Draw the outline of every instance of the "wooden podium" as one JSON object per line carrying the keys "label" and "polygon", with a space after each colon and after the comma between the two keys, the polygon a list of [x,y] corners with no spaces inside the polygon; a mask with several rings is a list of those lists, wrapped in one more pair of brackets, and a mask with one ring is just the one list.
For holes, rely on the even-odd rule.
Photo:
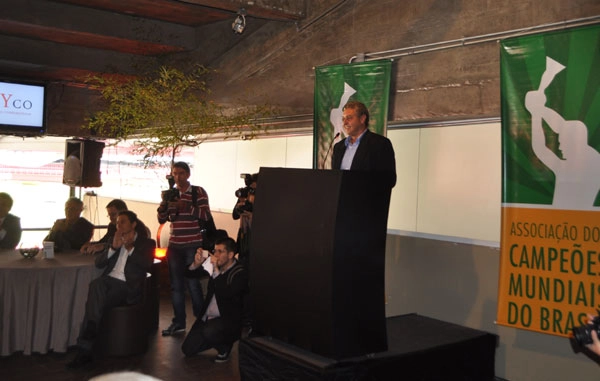
{"label": "wooden podium", "polygon": [[381,172],[266,168],[260,170],[253,216],[250,264],[250,285],[255,331],[324,356],[339,359],[379,352],[387,350],[384,285],[385,241],[391,188]]}

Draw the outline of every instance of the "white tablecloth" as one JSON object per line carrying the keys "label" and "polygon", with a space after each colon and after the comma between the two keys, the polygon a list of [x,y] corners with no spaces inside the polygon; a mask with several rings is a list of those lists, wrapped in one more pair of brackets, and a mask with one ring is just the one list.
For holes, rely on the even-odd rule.
{"label": "white tablecloth", "polygon": [[89,282],[101,274],[101,270],[95,268],[93,255],[81,255],[77,252],[55,253],[54,259],[44,259],[42,251],[33,259],[24,259],[17,250],[0,250],[0,355],[5,356],[20,351],[27,355],[33,353],[66,352],[68,347],[75,345],[84,315]]}

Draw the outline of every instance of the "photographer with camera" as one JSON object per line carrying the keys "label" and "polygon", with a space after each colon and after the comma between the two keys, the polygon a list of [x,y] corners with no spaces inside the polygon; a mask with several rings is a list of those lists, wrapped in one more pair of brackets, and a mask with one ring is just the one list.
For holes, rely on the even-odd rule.
{"label": "photographer with camera", "polygon": [[577,327],[572,328],[573,335],[573,339],[578,346],[586,348],[595,354],[600,356],[600,339],[598,333],[600,329],[600,310],[598,310],[598,315],[596,316],[588,313],[588,323],[584,325]]}
{"label": "photographer with camera", "polygon": [[186,283],[189,290],[193,308],[193,313],[197,317],[203,306],[203,297],[202,288],[199,279],[186,278],[184,274],[186,269],[193,261],[197,249],[203,247],[202,222],[212,220],[210,210],[207,192],[201,187],[191,185],[188,180],[190,176],[190,168],[186,162],[177,162],[172,165],[171,175],[167,177],[169,181],[169,189],[161,193],[162,200],[157,210],[158,223],[164,223],[170,221],[170,235],[167,253],[167,261],[169,269],[174,317],[170,326],[161,332],[163,336],[170,336],[178,332],[184,331],[186,327],[185,290]]}
{"label": "photographer with camera", "polygon": [[236,190],[235,195],[238,199],[232,213],[232,216],[234,220],[240,219],[240,226],[238,230],[237,240],[238,252],[238,259],[240,263],[247,267],[249,266],[250,244],[251,228],[253,208],[255,194],[258,177],[258,173],[253,174],[241,174],[240,177],[244,179],[245,186]]}

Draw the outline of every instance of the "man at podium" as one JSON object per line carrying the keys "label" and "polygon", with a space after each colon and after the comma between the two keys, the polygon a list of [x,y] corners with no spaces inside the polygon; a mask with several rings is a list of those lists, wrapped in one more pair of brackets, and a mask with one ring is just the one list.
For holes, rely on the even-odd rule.
{"label": "man at podium", "polygon": [[369,111],[363,103],[356,101],[350,101],[344,106],[342,120],[343,124],[343,128],[346,138],[335,144],[333,151],[332,164],[332,169],[374,171],[380,171],[389,177],[389,182],[390,188],[394,186],[396,182],[395,157],[393,147],[389,139],[381,135],[372,132],[368,129],[369,119]]}

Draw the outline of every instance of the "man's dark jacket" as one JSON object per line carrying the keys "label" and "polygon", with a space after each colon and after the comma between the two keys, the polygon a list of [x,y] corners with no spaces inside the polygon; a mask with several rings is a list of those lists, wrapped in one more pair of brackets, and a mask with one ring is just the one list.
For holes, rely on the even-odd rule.
{"label": "man's dark jacket", "polygon": [[[213,296],[215,296],[221,318],[224,321],[227,331],[228,340],[233,342],[239,338],[241,331],[243,317],[248,313],[244,310],[247,306],[248,288],[248,275],[244,266],[237,262],[233,266],[224,273],[214,278],[210,277],[207,288],[207,295],[201,312],[198,316],[199,320],[203,317]],[[191,271],[187,269],[186,276],[191,277],[207,276],[207,272],[200,266],[198,269]]]}
{"label": "man's dark jacket", "polygon": [[[133,251],[127,260],[124,271],[125,276],[128,287],[128,291],[127,304],[134,304],[141,301],[142,287],[153,262],[154,252],[156,245],[155,241],[147,238],[138,237],[135,242]],[[96,267],[104,269],[102,276],[107,276],[115,266],[120,253],[120,249],[115,252],[109,259],[108,254],[109,246],[105,250],[98,254],[95,260]]]}
{"label": "man's dark jacket", "polygon": [[20,218],[11,214],[7,214],[1,226],[1,229],[5,230],[6,234],[4,238],[0,241],[0,249],[14,249],[18,244],[21,238],[22,230],[20,224]]}
{"label": "man's dark jacket", "polygon": [[[389,184],[391,188],[396,184],[396,178],[395,157],[393,147],[389,139],[381,135],[374,133],[367,129],[363,135],[354,157],[351,166],[350,170],[369,171],[378,171],[385,172],[385,176],[389,176]],[[332,169],[340,169],[342,160],[346,149],[345,138],[334,145],[333,151],[332,164]]]}

